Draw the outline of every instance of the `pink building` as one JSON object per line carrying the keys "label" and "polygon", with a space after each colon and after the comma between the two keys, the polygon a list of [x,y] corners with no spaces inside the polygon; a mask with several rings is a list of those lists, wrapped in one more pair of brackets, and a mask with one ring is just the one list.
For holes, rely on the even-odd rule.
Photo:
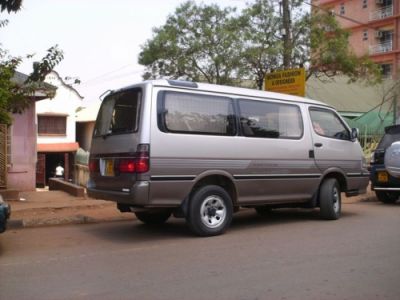
{"label": "pink building", "polygon": [[[36,121],[35,102],[47,98],[45,91],[57,89],[49,84],[43,84],[42,87],[35,91],[34,95],[27,96],[32,101],[32,105],[21,114],[13,114],[13,125],[7,127],[3,125],[3,129],[7,133],[2,136],[0,143],[5,146],[1,152],[0,158],[4,156],[4,159],[0,159],[0,193],[10,190],[15,191],[27,191],[34,190],[36,186],[37,138],[37,130]],[[27,76],[21,73],[17,72],[12,80],[18,84],[24,84]]]}
{"label": "pink building", "polygon": [[351,31],[351,35],[349,41],[355,53],[360,56],[366,54],[375,62],[381,65],[383,75],[389,77],[397,78],[399,72],[400,62],[400,1],[396,0],[313,0],[313,4],[334,13],[338,21],[343,27]]}

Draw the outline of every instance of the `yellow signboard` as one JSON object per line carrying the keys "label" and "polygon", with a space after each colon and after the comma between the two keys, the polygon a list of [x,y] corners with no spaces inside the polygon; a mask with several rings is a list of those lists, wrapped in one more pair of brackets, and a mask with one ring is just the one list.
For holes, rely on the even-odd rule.
{"label": "yellow signboard", "polygon": [[272,72],[267,74],[265,78],[265,90],[275,92],[300,96],[305,97],[305,72],[304,68],[298,68],[296,69],[290,69]]}

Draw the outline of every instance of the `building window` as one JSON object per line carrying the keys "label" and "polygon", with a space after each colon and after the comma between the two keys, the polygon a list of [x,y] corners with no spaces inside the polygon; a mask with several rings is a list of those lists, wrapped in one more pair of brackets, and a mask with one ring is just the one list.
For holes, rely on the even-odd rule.
{"label": "building window", "polygon": [[364,29],[366,30],[363,30],[363,40],[368,40],[368,29]]}
{"label": "building window", "polygon": [[340,6],[340,12],[339,10],[340,15],[344,15],[345,13],[345,8],[344,3],[341,3]]}
{"label": "building window", "polygon": [[53,116],[39,115],[38,118],[38,134],[41,135],[66,135],[66,121],[67,117],[65,116]]}
{"label": "building window", "polygon": [[368,6],[368,0],[363,0],[362,3],[362,8],[367,8]]}
{"label": "building window", "polygon": [[392,64],[381,64],[381,71],[382,77],[387,78],[391,77],[392,75]]}

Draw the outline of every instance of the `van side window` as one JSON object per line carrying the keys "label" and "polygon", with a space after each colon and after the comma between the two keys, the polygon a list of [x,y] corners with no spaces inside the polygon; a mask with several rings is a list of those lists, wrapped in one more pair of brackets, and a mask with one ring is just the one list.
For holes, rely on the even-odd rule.
{"label": "van side window", "polygon": [[132,89],[109,95],[104,99],[99,112],[94,131],[94,136],[101,136],[136,132],[138,128],[139,111],[142,94],[141,89]]}
{"label": "van side window", "polygon": [[159,99],[159,113],[158,124],[161,131],[169,132],[197,134],[224,135],[232,136],[236,134],[236,126],[234,114],[233,103],[230,98],[207,95],[201,95],[188,93],[172,92],[162,92],[162,95]]}
{"label": "van side window", "polygon": [[321,136],[338,139],[346,140],[350,140],[350,132],[342,122],[338,116],[332,111],[323,109],[315,108],[310,108],[310,116],[314,132]]}
{"label": "van side window", "polygon": [[295,105],[279,103],[239,99],[241,129],[244,136],[251,137],[278,138],[298,139],[302,137],[303,133],[303,125],[301,113],[299,107]]}

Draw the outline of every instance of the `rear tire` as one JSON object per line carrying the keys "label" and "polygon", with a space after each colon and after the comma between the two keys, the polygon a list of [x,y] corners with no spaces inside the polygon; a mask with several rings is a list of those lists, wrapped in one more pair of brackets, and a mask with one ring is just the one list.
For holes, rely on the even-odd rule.
{"label": "rear tire", "polygon": [[232,220],[233,212],[233,206],[231,198],[227,192],[222,187],[214,185],[208,185],[201,188],[194,192],[194,193],[190,200],[188,214],[186,220],[189,226],[194,233],[200,236],[213,236],[221,234],[228,228]]}
{"label": "rear tire", "polygon": [[341,194],[340,187],[337,180],[333,178],[329,178],[324,180],[321,185],[319,194],[320,212],[322,218],[328,220],[335,220],[339,218],[341,213]]}
{"label": "rear tire", "polygon": [[136,217],[142,222],[146,224],[153,225],[157,225],[165,223],[171,215],[171,212],[168,210],[157,211],[159,210],[155,211],[135,212]]}
{"label": "rear tire", "polygon": [[377,191],[375,191],[375,192],[376,196],[378,199],[380,201],[386,204],[390,204],[394,203],[398,200],[399,196],[400,195],[396,192]]}

